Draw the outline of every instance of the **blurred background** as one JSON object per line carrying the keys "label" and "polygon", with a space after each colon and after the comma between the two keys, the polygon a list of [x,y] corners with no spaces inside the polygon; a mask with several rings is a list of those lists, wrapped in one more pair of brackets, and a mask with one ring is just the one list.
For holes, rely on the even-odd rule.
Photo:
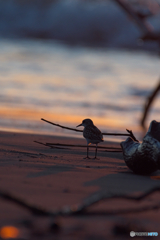
{"label": "blurred background", "polygon": [[[61,129],[40,121],[41,118],[70,127],[74,127],[82,122],[83,118],[91,118],[98,127],[104,132],[126,132],[125,128],[132,129],[136,137],[140,139],[144,134],[139,124],[142,117],[142,109],[147,97],[156,85],[160,76],[160,58],[159,53],[160,49],[157,41],[141,41],[142,32],[131,19],[115,1],[102,0],[6,0],[0,0],[0,125],[0,130],[15,131],[32,133],[80,136],[76,133]],[[153,15],[147,21],[151,24],[147,26],[160,32],[160,0],[134,0],[126,2],[134,8],[145,12],[149,10]],[[158,95],[147,119],[147,126],[154,119],[160,122],[160,99]],[[110,140],[114,138],[105,137]]]}

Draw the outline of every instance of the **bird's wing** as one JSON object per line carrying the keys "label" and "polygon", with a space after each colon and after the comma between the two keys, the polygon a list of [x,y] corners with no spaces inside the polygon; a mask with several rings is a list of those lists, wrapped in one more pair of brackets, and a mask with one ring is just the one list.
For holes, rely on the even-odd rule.
{"label": "bird's wing", "polygon": [[96,140],[103,141],[103,136],[100,130],[95,126],[88,126],[90,127],[86,127],[84,133],[83,134],[85,138],[92,139]]}

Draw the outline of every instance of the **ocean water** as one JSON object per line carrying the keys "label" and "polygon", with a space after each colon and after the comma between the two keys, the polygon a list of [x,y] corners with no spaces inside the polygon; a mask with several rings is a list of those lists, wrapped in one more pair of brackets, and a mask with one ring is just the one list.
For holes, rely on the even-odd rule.
{"label": "ocean water", "polygon": [[[66,42],[70,44],[75,44],[110,47],[115,48],[119,47],[122,48],[151,49],[156,51],[158,44],[154,42],[147,42],[144,44],[137,44],[139,38],[141,38],[144,33],[139,28],[116,2],[111,0],[6,0],[8,1],[0,0],[0,37],[21,38],[52,39]],[[148,22],[155,30],[160,31],[160,0],[122,0],[135,10],[141,11],[144,13],[152,12],[153,16],[147,19]]]}
{"label": "ocean water", "polygon": [[[72,132],[55,127],[40,120],[41,118],[70,127],[75,127],[85,118],[91,118],[98,127],[104,132],[122,132],[126,133],[125,128],[132,129],[136,136],[141,139],[143,132],[139,125],[142,115],[142,111],[146,98],[157,84],[160,77],[160,59],[158,54],[141,51],[132,51],[121,49],[98,48],[79,46],[72,46],[51,40],[11,39],[4,39],[0,38],[0,130],[27,132],[33,133],[71,135],[75,134]],[[158,94],[147,119],[147,127],[152,119],[160,121],[160,99]],[[104,137],[109,140],[114,138]],[[75,133],[79,137],[81,134]]]}
{"label": "ocean water", "polygon": [[[140,127],[143,107],[146,99],[156,85],[160,76],[159,54],[158,56],[159,47],[156,42],[143,42],[138,40],[143,34],[122,9],[114,1],[108,0],[104,1],[86,0],[0,0],[0,117],[0,130],[15,131],[35,133],[69,135],[80,136],[82,135],[55,127],[39,120],[43,118],[66,126],[75,127],[85,118],[91,118],[98,127],[104,132],[126,132],[126,128],[133,130],[137,138],[141,139],[144,133]],[[151,11],[154,15],[147,20],[156,31],[160,31],[160,0],[125,0],[130,6],[143,12]],[[147,119],[147,127],[152,119],[159,121],[160,104],[158,95]],[[111,137],[104,137],[108,139],[116,139]]]}

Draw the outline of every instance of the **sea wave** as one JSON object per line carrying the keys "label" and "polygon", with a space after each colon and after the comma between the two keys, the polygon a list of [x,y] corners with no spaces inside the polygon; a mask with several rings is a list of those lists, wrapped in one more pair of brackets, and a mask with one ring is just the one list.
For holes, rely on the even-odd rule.
{"label": "sea wave", "polygon": [[[137,39],[141,36],[141,32],[137,27],[119,7],[114,1],[104,1],[56,0],[6,0],[8,1],[0,0],[0,37],[7,37],[30,38],[51,39],[58,40],[72,44],[92,45],[97,46],[139,48],[157,48],[156,43],[147,43],[143,46],[137,44]],[[160,29],[160,14],[157,14],[155,17],[150,19],[150,21],[156,29]]]}

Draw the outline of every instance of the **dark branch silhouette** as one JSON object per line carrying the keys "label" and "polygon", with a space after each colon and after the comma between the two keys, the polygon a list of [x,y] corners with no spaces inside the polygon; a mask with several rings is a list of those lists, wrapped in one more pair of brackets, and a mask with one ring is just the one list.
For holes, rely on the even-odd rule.
{"label": "dark branch silhouette", "polygon": [[[38,141],[34,141],[34,142],[51,148],[62,149],[70,149],[65,147],[79,147],[83,148],[83,147],[87,148],[87,146],[85,145],[78,145],[68,144],[52,143],[43,143]],[[107,147],[97,146],[98,149],[105,149],[105,152],[122,152],[122,149],[121,148]],[[66,148],[58,147],[54,147],[57,146],[63,146]],[[95,146],[90,146],[90,148],[95,148]]]}
{"label": "dark branch silhouette", "polygon": [[[143,14],[143,13],[139,11],[135,11],[131,5],[126,3],[125,1],[119,0],[114,0],[131,18],[140,29],[142,32],[142,36],[139,38],[142,39],[144,41],[156,41],[159,45],[160,48],[160,31],[155,31],[154,29],[146,19],[151,16],[153,15],[155,15],[150,12],[146,13],[148,14]],[[144,128],[145,128],[145,124],[146,118],[148,114],[150,107],[157,94],[160,90],[160,81],[157,86],[155,88],[150,96],[146,99],[146,103],[145,104],[142,118],[141,122],[141,126]]]}
{"label": "dark branch silhouette", "polygon": [[105,192],[101,193],[99,193],[90,197],[89,197],[82,202],[82,204],[76,205],[66,206],[60,209],[61,210],[51,211],[47,210],[43,208],[43,209],[35,205],[30,204],[26,201],[19,198],[9,193],[3,192],[5,191],[0,190],[0,198],[4,200],[6,200],[18,205],[19,206],[24,208],[29,211],[34,215],[43,216],[53,217],[60,216],[70,216],[80,214],[84,216],[97,215],[104,215],[127,214],[135,212],[140,212],[152,210],[156,209],[160,209],[160,201],[159,203],[155,203],[149,206],[142,206],[141,208],[127,209],[118,209],[113,211],[94,212],[90,210],[90,212],[86,211],[88,210],[87,208],[92,206],[96,204],[101,201],[108,200],[117,199],[121,199],[133,201],[141,201],[145,199],[149,196],[156,192],[160,192],[160,187],[155,187],[137,196],[124,194],[114,194]]}
{"label": "dark branch silhouette", "polygon": [[[69,149],[65,147],[66,148],[60,147],[53,146],[56,145],[56,144],[50,144],[50,145],[46,143],[43,143],[38,141],[34,141],[34,142],[45,146],[49,146],[50,148],[57,149]],[[63,144],[59,144],[60,146],[65,146]],[[58,144],[57,144],[57,145],[58,145]]]}
{"label": "dark branch silhouette", "polygon": [[[133,138],[134,141],[138,141],[133,134],[131,130],[126,130],[130,133],[129,134],[121,133],[102,133],[103,135],[107,135],[122,136],[127,136]],[[83,132],[83,130],[80,130],[73,128],[66,127],[55,123],[49,121],[42,118],[41,119],[41,120],[53,125],[61,128],[74,131],[79,132]]]}
{"label": "dark branch silhouette", "polygon": [[[79,147],[86,147],[86,145],[79,145],[67,144],[53,143],[46,143],[46,145],[50,146],[54,145],[59,146],[64,146]],[[120,150],[122,148],[109,147],[97,146],[97,148],[106,149],[116,149]],[[90,146],[92,148],[96,148],[94,146]]]}
{"label": "dark branch silhouette", "polygon": [[134,9],[131,5],[126,3],[125,1],[119,0],[114,0],[131,18],[138,27],[142,32],[142,37],[139,38],[145,41],[157,41],[160,45],[160,31],[155,31],[152,25],[151,26],[149,22],[147,22],[146,18],[155,15],[149,11],[147,14],[143,14],[142,12],[134,10]]}
{"label": "dark branch silhouette", "polygon": [[113,0],[128,14],[140,29],[143,33],[148,34],[146,33],[151,34],[152,32],[151,28],[150,28],[148,23],[145,21],[145,17],[142,18],[139,12],[137,12],[130,6],[132,5],[130,5],[125,2],[121,0]]}
{"label": "dark branch silhouette", "polygon": [[143,114],[141,122],[142,127],[145,128],[145,122],[150,108],[156,96],[160,90],[160,81],[159,79],[158,84],[153,91],[150,96],[149,95],[144,106]]}
{"label": "dark branch silhouette", "polygon": [[50,124],[61,128],[70,130],[78,132],[84,132],[81,130],[76,129],[63,126],[49,121],[42,118],[41,119],[41,120],[46,122]]}

